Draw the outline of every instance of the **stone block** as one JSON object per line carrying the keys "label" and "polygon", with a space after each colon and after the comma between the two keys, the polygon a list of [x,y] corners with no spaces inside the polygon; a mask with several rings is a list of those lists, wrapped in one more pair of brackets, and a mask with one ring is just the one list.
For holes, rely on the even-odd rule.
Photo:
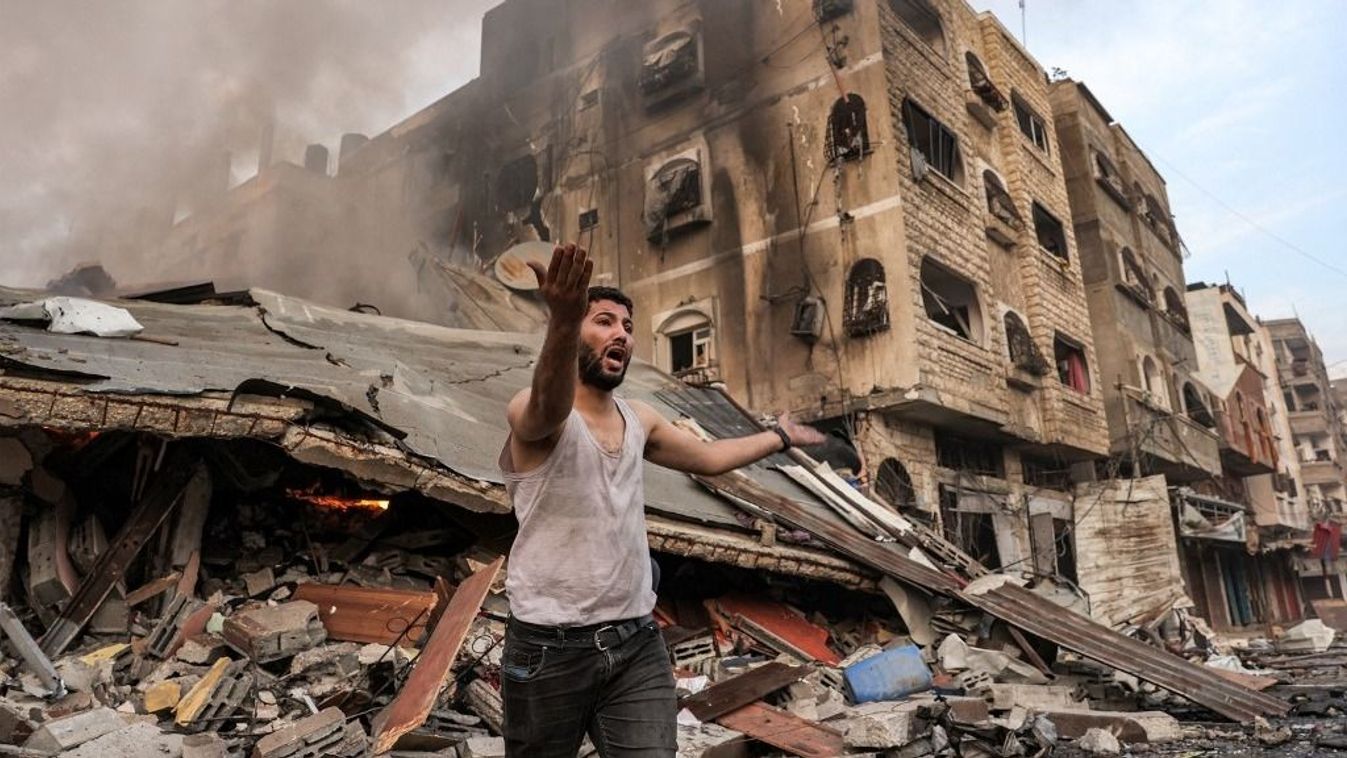
{"label": "stone block", "polygon": [[326,630],[319,618],[317,606],[311,602],[299,600],[275,606],[262,606],[240,612],[225,619],[222,635],[231,647],[259,663],[265,663],[289,657],[314,647],[326,639]]}
{"label": "stone block", "polygon": [[265,567],[257,571],[243,575],[247,596],[252,597],[259,596],[275,587],[277,583],[272,568]]}
{"label": "stone block", "polygon": [[504,741],[501,737],[472,737],[460,744],[458,748],[460,758],[502,758],[506,755]]}
{"label": "stone block", "polygon": [[33,732],[23,746],[27,749],[56,754],[71,749],[109,733],[119,730],[127,726],[127,722],[111,708],[102,707],[73,714],[46,722]]}
{"label": "stone block", "polygon": [[1080,739],[1092,728],[1107,729],[1125,743],[1162,743],[1181,739],[1182,731],[1178,721],[1167,713],[1151,711],[1128,712],[1096,711],[1077,708],[1073,709],[1048,709],[1043,712],[1055,725],[1061,737]]}
{"label": "stone block", "polygon": [[1040,685],[991,683],[986,686],[981,694],[992,710],[1008,710],[1017,706],[1039,711],[1054,708],[1078,708],[1082,704],[1073,697],[1074,688],[1060,685]]}
{"label": "stone block", "polygon": [[251,758],[316,758],[329,755],[344,756],[361,755],[365,749],[364,733],[356,723],[347,724],[345,716],[337,707],[329,707],[318,713],[300,720],[289,726],[263,737],[254,747]]}
{"label": "stone block", "polygon": [[923,735],[927,726],[919,711],[924,704],[918,701],[908,701],[895,702],[883,701],[866,703],[853,708],[840,724],[845,746],[852,748],[874,748],[879,749],[901,747]]}
{"label": "stone block", "polygon": [[136,722],[87,742],[75,749],[61,754],[62,758],[172,758],[181,755],[182,735],[164,731],[152,723]]}

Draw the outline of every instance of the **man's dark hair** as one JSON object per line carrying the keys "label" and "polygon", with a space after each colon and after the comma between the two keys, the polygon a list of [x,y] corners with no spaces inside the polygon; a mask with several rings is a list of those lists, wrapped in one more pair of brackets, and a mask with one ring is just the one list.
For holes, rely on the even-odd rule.
{"label": "man's dark hair", "polygon": [[588,302],[591,303],[598,301],[609,301],[617,303],[626,307],[630,314],[634,316],[634,304],[630,297],[615,287],[603,286],[594,286],[589,288],[588,293]]}

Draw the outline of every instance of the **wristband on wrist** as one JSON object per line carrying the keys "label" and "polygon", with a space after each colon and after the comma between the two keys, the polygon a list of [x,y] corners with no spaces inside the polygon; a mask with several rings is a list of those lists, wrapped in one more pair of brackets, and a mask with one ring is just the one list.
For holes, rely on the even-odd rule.
{"label": "wristband on wrist", "polygon": [[782,441],[782,447],[780,452],[785,452],[792,447],[792,442],[789,435],[779,426],[775,426],[771,428]]}

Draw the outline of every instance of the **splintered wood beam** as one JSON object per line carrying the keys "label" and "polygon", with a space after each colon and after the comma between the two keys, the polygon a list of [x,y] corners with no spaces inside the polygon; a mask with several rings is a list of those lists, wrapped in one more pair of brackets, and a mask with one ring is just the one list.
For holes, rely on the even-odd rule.
{"label": "splintered wood beam", "polygon": [[167,519],[179,501],[188,482],[202,470],[199,463],[193,462],[179,446],[172,451],[116,537],[99,556],[91,571],[87,574],[61,614],[41,638],[39,647],[50,657],[59,656],[67,649],[123,576],[129,565],[140,553],[151,537]]}
{"label": "splintered wood beam", "polygon": [[505,559],[501,556],[468,578],[457,588],[419,656],[401,691],[373,720],[372,731],[375,742],[371,754],[381,754],[390,750],[401,736],[424,723],[449,676],[451,667],[473,621],[476,617]]}

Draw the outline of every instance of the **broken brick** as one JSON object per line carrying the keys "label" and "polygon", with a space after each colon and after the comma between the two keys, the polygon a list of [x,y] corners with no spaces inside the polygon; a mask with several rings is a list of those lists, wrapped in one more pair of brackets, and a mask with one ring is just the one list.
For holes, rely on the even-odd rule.
{"label": "broken brick", "polygon": [[275,606],[262,606],[237,613],[224,620],[223,637],[231,647],[259,663],[265,663],[292,656],[313,647],[326,639],[326,630],[319,619],[317,606],[309,601],[298,600]]}

